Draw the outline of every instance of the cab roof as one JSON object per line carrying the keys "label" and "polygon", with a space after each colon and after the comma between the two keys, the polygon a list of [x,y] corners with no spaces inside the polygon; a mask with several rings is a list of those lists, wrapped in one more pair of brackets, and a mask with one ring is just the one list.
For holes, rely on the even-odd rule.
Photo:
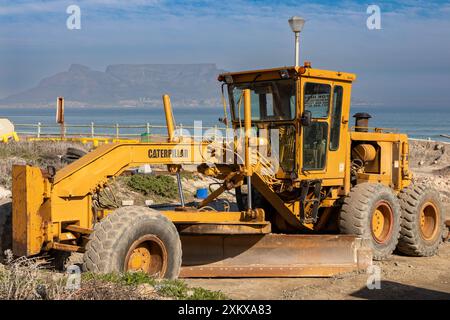
{"label": "cab roof", "polygon": [[232,82],[239,83],[257,81],[274,80],[292,78],[298,76],[331,80],[351,82],[356,81],[356,76],[355,74],[336,71],[324,70],[312,68],[308,66],[285,66],[276,68],[244,71],[224,73],[219,75],[218,80],[229,83],[232,78]]}

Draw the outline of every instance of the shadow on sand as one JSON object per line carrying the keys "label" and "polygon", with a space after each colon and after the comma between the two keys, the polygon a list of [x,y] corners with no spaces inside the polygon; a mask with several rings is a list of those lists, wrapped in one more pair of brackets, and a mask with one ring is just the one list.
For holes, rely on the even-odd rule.
{"label": "shadow on sand", "polygon": [[[364,299],[375,300],[445,300],[450,300],[450,293],[448,292],[437,291],[413,286],[403,284],[390,281],[381,281],[381,289],[373,289],[371,290],[365,287],[351,294],[351,296]],[[450,291],[450,284],[449,289]]]}

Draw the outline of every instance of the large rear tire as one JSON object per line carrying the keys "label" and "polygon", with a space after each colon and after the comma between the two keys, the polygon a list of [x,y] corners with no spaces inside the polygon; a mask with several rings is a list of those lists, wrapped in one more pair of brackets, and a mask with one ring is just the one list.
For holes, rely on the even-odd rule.
{"label": "large rear tire", "polygon": [[415,256],[432,256],[436,254],[444,236],[445,230],[445,218],[443,206],[438,191],[426,184],[413,184],[401,191],[399,195],[402,212],[401,233],[398,246],[398,250],[406,255]]}
{"label": "large rear tire", "polygon": [[144,272],[155,278],[163,278],[174,279],[178,277],[180,271],[182,254],[181,243],[177,229],[169,219],[157,211],[149,208],[132,206],[119,208],[95,225],[94,231],[90,236],[83,259],[83,269],[87,271],[102,273],[137,271]]}
{"label": "large rear tire", "polygon": [[0,203],[0,262],[4,256],[4,252],[9,249],[12,249],[12,202],[9,200]]}
{"label": "large rear tire", "polygon": [[86,155],[87,153],[86,151],[76,148],[70,147],[68,148],[67,149],[66,154],[69,155],[74,156],[80,158]]}
{"label": "large rear tire", "polygon": [[66,153],[61,159],[62,162],[68,164],[70,164],[76,161],[88,153],[80,149],[69,147],[66,152]]}
{"label": "large rear tire", "polygon": [[340,214],[339,225],[341,233],[357,235],[368,240],[368,244],[372,248],[374,260],[383,260],[389,258],[397,245],[400,232],[400,219],[401,213],[399,201],[391,189],[379,183],[362,183],[356,185],[345,199]]}

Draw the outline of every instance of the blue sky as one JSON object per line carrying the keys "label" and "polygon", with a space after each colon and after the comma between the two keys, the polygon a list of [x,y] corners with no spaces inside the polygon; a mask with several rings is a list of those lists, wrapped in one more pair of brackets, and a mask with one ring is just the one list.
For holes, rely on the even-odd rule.
{"label": "blue sky", "polygon": [[[221,1],[203,0],[191,1],[169,0],[108,0],[34,1],[24,0],[12,1],[0,0],[0,97],[34,86],[42,78],[67,69],[73,63],[79,63],[101,71],[109,64],[126,63],[216,63],[220,69],[237,70],[289,65],[293,64],[293,37],[286,20],[293,15],[301,15],[307,20],[302,37],[301,60],[312,60],[313,67],[353,72],[359,75],[352,94],[356,99],[386,106],[399,106],[450,107],[450,1],[293,1],[235,0]],[[66,25],[66,7],[76,3],[81,9],[81,30],[67,30]],[[382,30],[368,30],[366,26],[368,4],[380,5]]]}

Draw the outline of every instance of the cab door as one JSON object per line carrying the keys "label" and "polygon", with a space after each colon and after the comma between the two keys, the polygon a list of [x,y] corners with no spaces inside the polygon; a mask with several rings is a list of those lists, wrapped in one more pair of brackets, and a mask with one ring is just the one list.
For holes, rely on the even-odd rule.
{"label": "cab door", "polygon": [[299,176],[304,179],[322,179],[324,185],[342,185],[345,173],[346,149],[346,124],[348,120],[343,108],[345,93],[347,89],[345,84],[314,78],[303,78],[301,82],[301,112],[310,111],[312,116],[312,122],[310,126],[302,126],[301,131],[300,144],[300,169]]}

